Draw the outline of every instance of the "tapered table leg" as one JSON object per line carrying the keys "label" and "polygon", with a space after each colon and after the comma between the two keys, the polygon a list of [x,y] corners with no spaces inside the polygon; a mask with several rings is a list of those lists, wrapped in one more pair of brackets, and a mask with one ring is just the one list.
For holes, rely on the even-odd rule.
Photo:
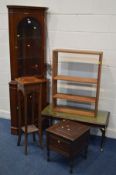
{"label": "tapered table leg", "polygon": [[102,133],[101,144],[101,148],[100,148],[102,152],[103,150],[103,149],[105,138],[106,129],[104,128],[102,128],[100,129]]}
{"label": "tapered table leg", "polygon": [[24,95],[24,105],[25,105],[24,109],[25,123],[25,133],[24,131],[25,139],[25,155],[27,155],[27,140],[28,136],[27,133],[28,135],[27,130],[27,126],[28,128],[27,123],[27,97],[28,96]]}

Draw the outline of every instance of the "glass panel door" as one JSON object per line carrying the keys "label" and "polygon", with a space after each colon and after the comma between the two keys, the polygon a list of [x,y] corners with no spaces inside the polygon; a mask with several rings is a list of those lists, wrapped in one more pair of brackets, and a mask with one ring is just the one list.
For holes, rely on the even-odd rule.
{"label": "glass panel door", "polygon": [[39,63],[41,44],[41,30],[40,26],[38,22],[35,18],[29,17],[27,17],[20,21],[20,22],[17,28],[17,50],[18,72],[18,76],[22,76],[37,75],[39,74]]}

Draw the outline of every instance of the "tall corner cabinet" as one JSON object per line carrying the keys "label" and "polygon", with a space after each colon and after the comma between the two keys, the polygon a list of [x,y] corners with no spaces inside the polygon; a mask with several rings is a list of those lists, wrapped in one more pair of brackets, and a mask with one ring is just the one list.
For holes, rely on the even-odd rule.
{"label": "tall corner cabinet", "polygon": [[[45,61],[46,55],[46,13],[47,9],[46,7],[42,7],[20,6],[14,6],[10,5],[6,7],[8,8],[9,21],[9,34],[10,54],[10,58],[11,76],[11,80],[9,83],[10,100],[11,120],[11,133],[14,134],[18,134],[18,108],[19,110],[17,99],[17,84],[15,79],[19,77],[30,76],[35,76],[39,78],[39,79],[47,77],[46,76],[46,63],[45,65],[46,59]],[[42,108],[46,107],[47,101],[47,81],[43,83],[42,84]],[[29,108],[28,113],[28,117],[30,117],[31,111],[31,93],[28,98],[28,104]],[[23,105],[22,107],[22,115],[23,113]]]}

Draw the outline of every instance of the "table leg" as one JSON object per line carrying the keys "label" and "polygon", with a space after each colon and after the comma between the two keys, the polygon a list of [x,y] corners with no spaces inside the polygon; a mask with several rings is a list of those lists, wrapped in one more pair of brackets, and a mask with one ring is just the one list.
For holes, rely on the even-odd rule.
{"label": "table leg", "polygon": [[17,146],[20,146],[21,138],[22,133],[21,130],[21,103],[20,105],[21,101],[20,96],[20,92],[18,92],[18,137]]}
{"label": "table leg", "polygon": [[50,151],[48,147],[47,148],[47,161],[50,161]]}
{"label": "table leg", "polygon": [[70,170],[71,175],[73,172],[73,161],[74,163],[73,156],[71,154],[69,158]]}
{"label": "table leg", "polygon": [[27,130],[27,124],[28,126],[27,121],[27,97],[28,96],[24,95],[24,109],[25,123],[25,133],[24,131],[25,139],[25,155],[27,155],[27,136],[28,138],[27,133],[28,135]]}
{"label": "table leg", "polygon": [[100,147],[101,151],[103,151],[103,147],[105,138],[106,129],[104,128],[102,128],[100,129],[102,133],[101,144],[101,149]]}
{"label": "table leg", "polygon": [[39,136],[39,143],[41,148],[43,148],[43,134],[42,125],[42,121],[39,121],[39,134],[38,132]]}
{"label": "table leg", "polygon": [[[32,124],[35,125],[35,119],[34,121],[35,115],[35,91],[34,93],[33,91],[32,96],[29,97],[32,98]],[[33,135],[33,142],[37,141],[36,140],[35,133],[31,134]]]}
{"label": "table leg", "polygon": [[42,85],[40,84],[39,88],[39,92],[38,97],[39,95],[38,100],[39,98],[38,111],[38,125],[39,131],[38,129],[39,139],[39,143],[42,149],[43,140],[43,136],[42,123],[41,111],[42,107],[41,100],[42,102],[41,98],[42,100]]}
{"label": "table leg", "polygon": [[53,120],[51,116],[49,119],[49,127],[53,125]]}
{"label": "table leg", "polygon": [[17,146],[20,146],[21,139],[22,133],[21,128],[19,131],[18,137]]}
{"label": "table leg", "polygon": [[46,138],[47,136],[47,161],[50,161],[50,155],[49,142],[49,136],[47,134]]}
{"label": "table leg", "polygon": [[88,148],[88,144],[85,148],[84,153],[84,158],[87,159]]}
{"label": "table leg", "polygon": [[35,133],[33,133],[33,142],[37,141],[36,140]]}

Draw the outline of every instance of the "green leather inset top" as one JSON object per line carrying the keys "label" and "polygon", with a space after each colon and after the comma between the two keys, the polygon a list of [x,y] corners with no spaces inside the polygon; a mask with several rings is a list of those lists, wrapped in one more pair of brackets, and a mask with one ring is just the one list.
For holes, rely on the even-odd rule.
{"label": "green leather inset top", "polygon": [[42,114],[42,115],[55,118],[67,119],[76,121],[86,123],[93,125],[106,126],[107,126],[109,118],[110,112],[106,111],[98,111],[98,113],[96,117],[83,116],[79,115],[71,114],[70,113],[58,112],[53,111],[52,107],[53,106],[49,105],[43,109]]}

